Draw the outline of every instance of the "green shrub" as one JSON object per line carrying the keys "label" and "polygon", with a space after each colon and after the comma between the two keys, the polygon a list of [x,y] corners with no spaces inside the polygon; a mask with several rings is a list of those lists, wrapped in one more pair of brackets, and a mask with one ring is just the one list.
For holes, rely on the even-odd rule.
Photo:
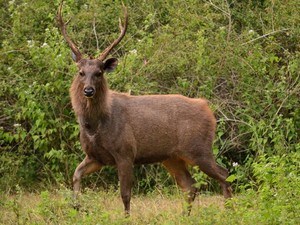
{"label": "green shrub", "polygon": [[[253,188],[250,181],[258,179],[257,168],[278,158],[296,154],[299,149],[300,103],[299,69],[300,65],[299,48],[300,26],[297,8],[299,1],[293,0],[283,4],[279,1],[190,1],[126,1],[130,15],[128,32],[125,38],[112,54],[120,59],[119,67],[116,72],[107,76],[111,88],[118,91],[128,92],[134,95],[178,93],[191,97],[206,97],[215,112],[218,122],[215,144],[213,150],[218,163],[228,168],[231,174],[230,180],[236,192],[243,191]],[[19,0],[17,1],[1,1],[0,64],[0,189],[13,191],[17,185],[31,189],[41,186],[64,183],[69,186],[75,166],[84,158],[78,139],[79,130],[71,108],[68,90],[76,67],[71,60],[70,51],[59,33],[55,20],[56,11],[60,1],[54,2]],[[95,56],[119,34],[117,17],[121,15],[121,2],[90,0],[92,1],[64,1],[64,17],[71,20],[68,31],[83,53]],[[157,165],[137,167],[135,171],[138,182],[135,189],[143,193],[154,190],[163,183],[168,187],[174,185],[168,174]],[[91,176],[83,181],[89,187],[117,185],[117,177],[114,169],[106,168],[99,173]],[[216,182],[211,182],[205,176],[196,174],[201,182],[207,186],[207,190],[217,190]],[[260,190],[261,183],[258,181],[256,189]]]}

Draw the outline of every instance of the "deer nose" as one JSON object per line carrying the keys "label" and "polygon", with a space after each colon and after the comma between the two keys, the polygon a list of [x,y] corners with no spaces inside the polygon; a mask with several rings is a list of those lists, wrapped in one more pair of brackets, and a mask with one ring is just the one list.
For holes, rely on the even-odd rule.
{"label": "deer nose", "polygon": [[84,95],[87,97],[92,97],[94,95],[95,91],[93,87],[86,87],[88,88],[84,88]]}

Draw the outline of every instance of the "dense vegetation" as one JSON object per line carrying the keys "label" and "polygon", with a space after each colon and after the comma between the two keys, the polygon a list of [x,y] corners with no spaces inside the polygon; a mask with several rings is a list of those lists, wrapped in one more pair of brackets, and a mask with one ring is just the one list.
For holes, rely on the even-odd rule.
{"label": "dense vegetation", "polygon": [[[107,76],[111,88],[134,95],[149,94],[179,93],[191,97],[204,97],[209,100],[218,120],[218,129],[213,150],[218,162],[230,170],[234,191],[243,195],[233,203],[240,207],[239,216],[248,209],[254,216],[249,219],[249,223],[255,219],[262,224],[299,224],[300,198],[300,21],[299,13],[300,5],[299,0],[195,0],[181,1],[159,0],[155,1],[129,0],[123,2],[129,7],[129,29],[124,39],[113,54],[120,62],[117,71]],[[84,157],[78,139],[79,130],[71,108],[68,90],[76,69],[67,46],[60,34],[55,19],[59,1],[0,0],[0,165],[0,193],[17,193],[20,189],[28,191],[47,188],[69,187],[74,169]],[[64,13],[66,19],[72,19],[69,25],[69,34],[74,39],[83,53],[95,56],[109,44],[118,34],[118,17],[122,15],[121,1],[97,0],[65,0]],[[136,167],[135,171],[137,179],[134,191],[138,193],[148,193],[154,190],[172,190],[174,183],[167,173],[158,165]],[[115,168],[105,168],[100,172],[85,179],[85,187],[115,188],[118,184]],[[198,185],[204,191],[218,191],[218,185],[193,168]],[[6,206],[0,202],[0,208]]]}

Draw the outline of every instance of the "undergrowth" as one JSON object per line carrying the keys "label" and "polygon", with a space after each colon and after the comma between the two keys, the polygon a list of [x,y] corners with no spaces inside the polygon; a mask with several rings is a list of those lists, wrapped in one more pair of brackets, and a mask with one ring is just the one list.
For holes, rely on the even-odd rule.
{"label": "undergrowth", "polygon": [[[136,95],[177,93],[190,97],[205,97],[214,111],[218,122],[218,126],[213,151],[219,164],[229,169],[230,175],[229,179],[237,196],[224,207],[217,204],[195,207],[190,218],[180,217],[181,203],[177,202],[179,195],[173,192],[174,182],[167,173],[158,165],[139,166],[135,167],[136,184],[133,192],[137,211],[128,219],[124,219],[117,191],[118,183],[116,169],[109,167],[84,179],[83,187],[94,190],[99,186],[100,192],[88,191],[83,194],[83,211],[74,211],[70,206],[70,190],[74,169],[84,157],[79,141],[79,129],[72,111],[68,92],[76,67],[71,60],[70,51],[60,34],[55,21],[56,11],[60,1],[0,0],[0,194],[1,220],[6,224],[104,224],[112,220],[116,223],[149,224],[241,224],[299,224],[300,133],[300,81],[300,27],[299,14],[300,0],[283,1],[273,0],[242,1],[220,0],[156,1],[132,0],[124,1],[128,8],[129,16],[129,29],[123,41],[112,54],[120,60],[116,71],[107,77],[111,89]],[[99,0],[77,1],[67,0],[64,5],[65,20],[71,19],[68,30],[82,52],[95,56],[119,34],[117,19],[120,15],[122,5],[120,1]],[[202,193],[219,193],[219,185],[195,169],[191,168]]]}
{"label": "undergrowth", "polygon": [[[119,195],[119,191],[111,190],[107,191],[86,189],[80,197],[81,207],[78,211],[72,207],[72,193],[68,189],[61,187],[60,189],[51,191],[44,191],[33,193],[24,192],[20,190],[14,195],[1,195],[0,212],[0,223],[9,225],[12,224],[106,224],[221,224],[239,224],[243,225],[252,224],[287,224],[294,225],[299,224],[300,220],[299,213],[299,202],[289,206],[287,210],[283,210],[286,206],[283,201],[271,205],[266,205],[264,193],[258,192],[251,190],[235,196],[234,198],[225,202],[222,196],[204,195],[197,196],[190,216],[185,216],[181,214],[184,207],[184,199],[181,193],[175,190],[173,194],[164,193],[158,190],[146,195],[141,195],[133,196],[131,215],[129,219],[124,216],[122,201]],[[280,201],[282,196],[278,196]]]}

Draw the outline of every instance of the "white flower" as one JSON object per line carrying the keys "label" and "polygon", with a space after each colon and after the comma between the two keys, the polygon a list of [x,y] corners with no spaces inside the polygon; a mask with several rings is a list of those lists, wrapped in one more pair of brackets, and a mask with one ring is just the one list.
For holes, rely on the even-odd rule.
{"label": "white flower", "polygon": [[21,127],[21,125],[22,124],[16,123],[12,126],[16,127],[14,128]]}
{"label": "white flower", "polygon": [[232,165],[233,167],[237,167],[239,164],[237,162],[233,162]]}
{"label": "white flower", "polygon": [[43,44],[41,47],[47,47],[48,45],[46,42],[44,43]]}
{"label": "white flower", "polygon": [[27,43],[28,47],[33,47],[34,45],[34,41],[32,40],[27,40]]}
{"label": "white flower", "polygon": [[130,53],[136,55],[137,54],[137,50],[135,49],[134,49],[130,51]]}

